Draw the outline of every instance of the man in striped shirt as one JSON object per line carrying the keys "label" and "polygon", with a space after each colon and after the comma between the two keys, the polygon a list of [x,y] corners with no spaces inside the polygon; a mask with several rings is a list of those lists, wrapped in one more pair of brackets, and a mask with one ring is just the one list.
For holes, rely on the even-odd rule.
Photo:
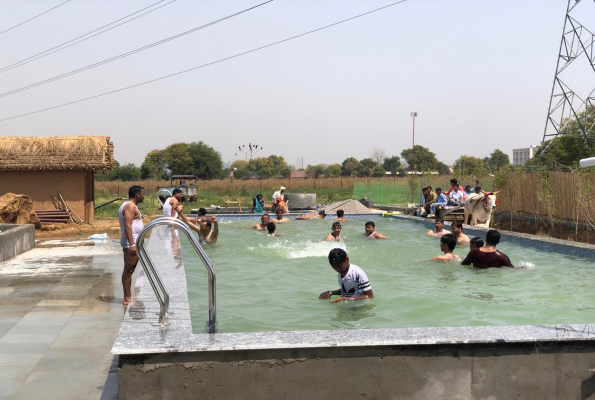
{"label": "man in striped shirt", "polygon": [[343,249],[335,248],[329,254],[329,262],[331,266],[338,274],[338,281],[341,288],[337,290],[326,291],[320,294],[319,299],[329,299],[334,295],[340,295],[340,297],[331,301],[331,303],[335,303],[344,301],[370,299],[374,297],[373,291],[368,278],[364,271],[356,265],[350,263],[348,255]]}

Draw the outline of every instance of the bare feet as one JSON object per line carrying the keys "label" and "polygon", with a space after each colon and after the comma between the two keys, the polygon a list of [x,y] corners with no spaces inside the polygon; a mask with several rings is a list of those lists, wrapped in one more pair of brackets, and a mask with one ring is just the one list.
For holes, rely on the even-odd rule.
{"label": "bare feet", "polygon": [[128,304],[129,306],[130,299],[128,298],[124,298],[123,305],[127,306]]}

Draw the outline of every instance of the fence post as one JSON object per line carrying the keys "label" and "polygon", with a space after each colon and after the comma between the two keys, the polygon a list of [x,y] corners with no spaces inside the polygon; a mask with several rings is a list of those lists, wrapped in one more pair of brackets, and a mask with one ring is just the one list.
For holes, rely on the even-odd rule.
{"label": "fence post", "polygon": [[342,174],[340,177],[340,186],[342,190],[343,187],[342,178]]}
{"label": "fence post", "polygon": [[383,176],[381,179],[381,187],[380,200],[380,204],[383,205]]}
{"label": "fence post", "polygon": [[119,197],[120,193],[120,182],[121,181],[117,180],[117,194]]}
{"label": "fence post", "polygon": [[314,182],[314,189],[316,189],[316,177],[313,178]]}
{"label": "fence post", "polygon": [[262,190],[262,178],[259,178],[259,189]]}

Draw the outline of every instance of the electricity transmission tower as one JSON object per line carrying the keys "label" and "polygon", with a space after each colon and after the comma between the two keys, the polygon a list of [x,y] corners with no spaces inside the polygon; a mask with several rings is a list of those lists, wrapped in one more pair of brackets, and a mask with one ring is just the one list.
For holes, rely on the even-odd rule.
{"label": "electricity transmission tower", "polygon": [[[586,95],[580,96],[571,87],[569,81],[572,77],[572,68],[566,69],[573,63],[589,63],[584,65],[590,65],[590,69],[595,73],[595,51],[594,47],[595,37],[594,33],[583,25],[579,21],[591,16],[595,9],[593,1],[585,0],[581,7],[577,7],[582,0],[568,0],[563,32],[557,63],[544,133],[543,139],[544,145],[547,140],[554,139],[560,135],[564,135],[567,131],[568,125],[572,120],[576,121],[580,136],[589,144],[588,136],[593,127],[593,122],[587,121],[587,110],[591,109],[595,100],[595,87]],[[547,150],[548,144],[542,152]]]}

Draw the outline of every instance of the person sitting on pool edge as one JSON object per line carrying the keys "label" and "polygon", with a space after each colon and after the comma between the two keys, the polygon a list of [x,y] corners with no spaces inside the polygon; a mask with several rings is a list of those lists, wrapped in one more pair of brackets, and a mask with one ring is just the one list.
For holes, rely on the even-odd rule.
{"label": "person sitting on pool edge", "polygon": [[326,237],[325,241],[329,242],[336,241],[340,241],[342,240],[341,233],[340,235],[341,231],[342,228],[340,222],[334,222],[332,225],[331,229],[332,229],[331,233]]}
{"label": "person sitting on pool edge", "polygon": [[375,224],[373,221],[369,221],[365,223],[365,231],[364,236],[365,236],[371,239],[389,239],[389,237],[383,235],[378,232],[375,232]]}
{"label": "person sitting on pool edge", "polygon": [[476,249],[480,248],[484,246],[484,241],[479,237],[475,237],[470,240],[470,250]]}
{"label": "person sitting on pool edge", "polygon": [[254,229],[260,230],[262,231],[267,230],[267,225],[269,222],[269,215],[265,213],[261,217],[261,222],[260,224],[256,224],[251,227]]}
{"label": "person sitting on pool edge", "polygon": [[333,220],[336,221],[347,221],[346,217],[345,219],[344,216],[344,210],[336,210],[337,218]]}
{"label": "person sitting on pool edge", "polygon": [[499,252],[496,248],[500,240],[500,233],[496,230],[492,229],[487,232],[486,237],[486,245],[487,246],[471,250],[468,254],[466,258],[462,261],[461,265],[473,265],[473,267],[481,269],[507,267],[514,268],[508,256],[503,253]]}
{"label": "person sitting on pool edge", "polygon": [[338,274],[338,282],[341,289],[326,291],[320,294],[318,299],[329,299],[334,295],[340,295],[340,297],[330,302],[335,303],[343,301],[361,300],[374,298],[374,294],[368,278],[364,271],[359,267],[350,263],[349,257],[343,249],[336,248],[331,250],[328,257],[330,265]]}
{"label": "person sitting on pool edge", "polygon": [[276,223],[281,223],[290,222],[290,219],[286,218],[283,217],[283,213],[284,214],[282,210],[278,208],[275,213],[276,213],[276,218],[275,218],[272,220]]}
{"label": "person sitting on pool edge", "polygon": [[452,221],[451,226],[452,234],[456,237],[457,241],[457,246],[460,247],[465,247],[470,243],[470,239],[467,235],[462,232],[463,228],[463,226],[462,222],[458,221]]}
{"label": "person sitting on pool edge", "polygon": [[276,226],[274,222],[270,222],[266,225],[268,232],[267,236],[270,236],[279,237],[279,235],[275,234]]}
{"label": "person sitting on pool edge", "polygon": [[440,236],[444,234],[450,234],[451,232],[447,230],[444,229],[444,221],[440,219],[436,219],[435,222],[435,230],[429,230],[426,235],[429,236]]}
{"label": "person sitting on pool edge", "polygon": [[320,210],[317,214],[311,213],[313,214],[306,214],[296,218],[296,220],[303,220],[320,219],[324,219],[326,215],[325,211],[324,210]]}
{"label": "person sitting on pool edge", "polygon": [[440,241],[440,248],[444,254],[442,255],[436,256],[431,259],[433,261],[444,261],[448,262],[454,260],[461,261],[461,258],[457,255],[453,253],[453,251],[457,244],[457,238],[452,234],[446,234],[441,236]]}

